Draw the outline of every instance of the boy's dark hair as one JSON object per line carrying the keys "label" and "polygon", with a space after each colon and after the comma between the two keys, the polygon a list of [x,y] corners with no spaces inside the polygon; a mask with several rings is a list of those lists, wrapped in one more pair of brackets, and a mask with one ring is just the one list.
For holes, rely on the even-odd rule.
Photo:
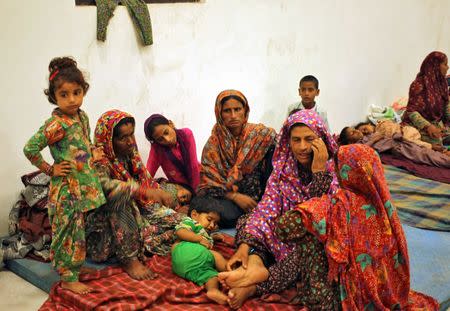
{"label": "boy's dark hair", "polygon": [[81,86],[85,95],[89,89],[89,85],[86,81],[84,77],[82,72],[77,68],[77,62],[73,58],[69,57],[58,57],[52,59],[48,67],[49,71],[49,88],[44,90],[44,94],[47,95],[48,101],[53,104],[57,105],[55,94],[55,92],[60,85],[65,82],[76,83]]}
{"label": "boy's dark hair", "polygon": [[131,124],[135,125],[135,119],[132,117],[125,117],[117,123],[113,130],[113,138],[115,138],[119,136],[119,128],[123,125],[131,123]]}
{"label": "boy's dark hair", "polygon": [[355,127],[355,129],[359,129],[360,126],[369,125],[373,124],[370,122],[362,122],[358,123]]}
{"label": "boy's dark hair", "polygon": [[347,131],[348,128],[349,130],[349,127],[344,127],[341,132],[340,132],[338,141],[339,145],[348,145],[349,143]]}
{"label": "boy's dark hair", "polygon": [[204,197],[195,196],[191,201],[189,206],[188,215],[190,217],[193,210],[194,210],[198,213],[207,213],[214,212],[220,215],[221,207],[217,202],[215,199],[208,197],[202,196]]}
{"label": "boy's dark hair", "polygon": [[299,87],[301,87],[301,84],[304,82],[313,82],[315,86],[316,89],[319,89],[319,82],[317,78],[311,75],[307,75],[302,78],[301,79],[299,83]]}

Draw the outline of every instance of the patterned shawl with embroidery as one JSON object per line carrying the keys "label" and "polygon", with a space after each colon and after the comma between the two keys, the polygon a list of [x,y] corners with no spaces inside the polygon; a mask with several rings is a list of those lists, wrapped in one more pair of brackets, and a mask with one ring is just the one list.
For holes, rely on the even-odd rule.
{"label": "patterned shawl with embroidery", "polygon": [[[200,178],[199,191],[214,187],[220,188],[226,191],[238,191],[236,183],[243,179],[245,175],[251,173],[254,169],[262,160],[270,147],[275,144],[275,138],[276,134],[275,130],[262,124],[257,124],[247,123],[250,109],[246,98],[241,92],[234,90],[227,90],[220,93],[217,97],[215,107],[216,123],[213,128],[211,135],[204,147],[202,155]],[[224,124],[221,115],[224,99],[230,96],[239,97],[244,104],[245,114],[245,121],[240,135],[238,139],[235,138]]]}
{"label": "patterned shawl with embroidery", "polygon": [[[101,147],[105,156],[100,160],[102,164],[109,168],[111,177],[123,181],[136,180],[142,187],[159,188],[159,186],[153,179],[143,163],[139,154],[136,142],[134,142],[134,149],[132,154],[128,160],[130,172],[125,166],[123,162],[118,159],[114,152],[113,143],[113,132],[116,125],[123,119],[128,117],[133,118],[130,114],[117,110],[111,110],[102,114],[98,120],[95,130],[95,136],[94,140],[96,147]],[[140,202],[145,204],[149,202]]]}
{"label": "patterned shawl with embroidery", "polygon": [[[432,310],[437,309],[437,302],[430,297],[410,291],[409,259],[405,237],[396,211],[392,203],[381,162],[376,152],[370,147],[359,144],[341,146],[338,152],[338,169],[342,188],[336,194],[310,200],[299,205],[295,211],[301,214],[301,222],[297,217],[296,226],[303,226],[324,243],[329,265],[329,279],[339,280],[341,300],[343,310],[404,310],[420,306]],[[280,225],[285,221],[280,218]]]}
{"label": "patterned shawl with embroidery", "polygon": [[439,122],[445,117],[445,108],[449,101],[449,92],[445,76],[440,72],[440,65],[447,57],[444,53],[435,51],[431,53],[424,59],[419,72],[410,87],[408,104],[404,115],[403,120],[410,124],[409,114],[416,111],[422,115],[426,119],[431,122]]}
{"label": "patterned shawl with embroidery", "polygon": [[326,173],[330,174],[333,178],[328,193],[333,193],[337,190],[338,182],[334,170],[334,165],[332,157],[337,149],[337,144],[328,131],[323,121],[315,111],[311,110],[301,110],[288,118],[285,122],[278,138],[278,143],[275,150],[273,158],[273,170],[266,187],[263,197],[254,211],[249,217],[244,229],[246,235],[250,235],[262,243],[274,256],[277,261],[281,260],[287,256],[294,248],[293,244],[285,243],[281,242],[275,234],[276,219],[286,212],[294,208],[297,204],[302,202],[311,198],[310,191],[313,182],[307,184],[299,176],[299,172],[297,162],[291,150],[289,142],[289,135],[290,129],[294,124],[301,123],[306,125],[319,137],[323,140],[327,147],[330,157],[326,165]]}

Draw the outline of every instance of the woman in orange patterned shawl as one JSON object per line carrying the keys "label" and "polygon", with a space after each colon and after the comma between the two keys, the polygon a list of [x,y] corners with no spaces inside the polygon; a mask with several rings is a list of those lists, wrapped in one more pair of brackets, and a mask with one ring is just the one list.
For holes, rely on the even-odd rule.
{"label": "woman in orange patterned shawl", "polygon": [[[329,269],[328,276],[329,280],[336,280],[339,284],[342,310],[409,310],[417,307],[426,310],[438,310],[438,303],[432,298],[410,290],[409,260],[406,242],[402,227],[392,202],[380,159],[374,150],[364,144],[342,146],[337,153],[337,165],[341,188],[336,194],[312,199],[299,205],[297,209],[289,211],[279,219],[277,234],[284,240],[301,240],[306,232],[312,233],[323,243],[328,260]],[[299,299],[304,299],[306,290],[297,285]]]}
{"label": "woman in orange patterned shawl", "polygon": [[215,107],[216,123],[213,128],[211,135],[203,149],[200,176],[199,195],[215,198],[222,207],[221,214],[221,227],[234,227],[239,216],[253,209],[263,194],[266,181],[271,171],[271,156],[275,143],[276,131],[261,124],[247,123],[250,109],[246,97],[240,92],[236,90],[224,90],[217,97]]}

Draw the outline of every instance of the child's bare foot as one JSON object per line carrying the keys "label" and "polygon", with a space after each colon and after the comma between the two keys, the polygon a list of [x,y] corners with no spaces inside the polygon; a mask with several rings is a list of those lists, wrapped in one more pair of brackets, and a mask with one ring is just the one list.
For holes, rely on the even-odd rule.
{"label": "child's bare foot", "polygon": [[259,283],[265,281],[268,277],[268,273],[267,269],[260,269],[256,266],[249,266],[246,270],[242,266],[234,270],[225,272],[219,272],[218,277],[221,283],[222,284],[226,283],[227,286],[231,288],[241,287],[245,287]]}
{"label": "child's bare foot", "polygon": [[93,291],[94,290],[90,287],[78,281],[74,282],[70,282],[62,281],[61,283],[61,287],[65,289],[67,289],[78,294],[84,295],[89,293]]}
{"label": "child's bare foot", "polygon": [[131,278],[138,280],[148,280],[155,279],[157,276],[154,272],[144,265],[136,258],[134,258],[127,263],[122,266],[123,268]]}
{"label": "child's bare foot", "polygon": [[256,285],[251,285],[253,286],[235,288],[231,289],[228,294],[228,301],[227,301],[229,305],[232,309],[238,309],[244,304],[246,300],[255,294],[256,290]]}
{"label": "child's bare foot", "polygon": [[97,272],[97,269],[89,267],[81,267],[80,270],[80,274],[89,274]]}
{"label": "child's bare foot", "polygon": [[228,297],[218,289],[209,289],[206,294],[208,298],[214,301],[219,304],[223,305],[227,303]]}

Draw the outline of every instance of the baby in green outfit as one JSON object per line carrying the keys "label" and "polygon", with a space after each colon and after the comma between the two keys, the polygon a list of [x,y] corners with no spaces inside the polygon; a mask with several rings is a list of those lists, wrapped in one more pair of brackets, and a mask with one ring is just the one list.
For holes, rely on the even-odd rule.
{"label": "baby in green outfit", "polygon": [[176,233],[178,240],[172,247],[172,269],[174,273],[201,286],[204,285],[207,292],[207,297],[219,304],[226,304],[228,297],[219,290],[219,282],[217,277],[218,273],[226,270],[227,260],[218,252],[211,250],[214,240],[221,240],[223,237],[219,234],[211,235],[208,233],[218,228],[217,224],[220,220],[220,216],[217,205],[215,207],[214,201],[204,197],[195,197],[191,202],[188,214],[176,227]]}

